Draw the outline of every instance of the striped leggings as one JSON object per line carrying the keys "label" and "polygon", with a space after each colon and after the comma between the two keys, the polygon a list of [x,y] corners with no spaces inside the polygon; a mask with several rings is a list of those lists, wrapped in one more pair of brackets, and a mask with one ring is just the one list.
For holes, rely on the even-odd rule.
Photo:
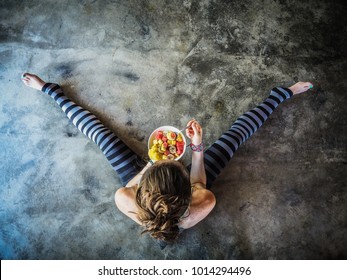
{"label": "striped leggings", "polygon": [[[87,110],[79,106],[65,96],[60,86],[52,83],[47,83],[43,86],[42,91],[51,96],[57,103],[72,122],[80,131],[97,144],[113,168],[118,174],[122,184],[125,185],[138,173],[146,163],[126,145],[115,134],[102,124],[98,118]],[[204,152],[204,159],[207,178],[207,187],[209,188],[220,173],[230,160],[240,145],[259,129],[276,107],[285,100],[290,98],[293,94],[288,88],[277,87],[272,89],[269,97],[262,103],[253,109],[240,116],[231,127],[211,146]]]}

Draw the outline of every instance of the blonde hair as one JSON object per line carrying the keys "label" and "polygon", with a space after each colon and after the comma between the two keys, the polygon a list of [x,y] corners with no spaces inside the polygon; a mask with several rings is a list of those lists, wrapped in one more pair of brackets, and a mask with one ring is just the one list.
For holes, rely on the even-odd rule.
{"label": "blonde hair", "polygon": [[179,231],[178,222],[187,209],[189,205],[191,197],[191,190],[189,174],[182,164],[171,160],[157,162],[144,173],[138,186],[136,194],[136,202],[139,208],[137,214],[138,218],[146,228],[142,233],[149,233],[153,238],[170,242],[174,241],[178,237]]}

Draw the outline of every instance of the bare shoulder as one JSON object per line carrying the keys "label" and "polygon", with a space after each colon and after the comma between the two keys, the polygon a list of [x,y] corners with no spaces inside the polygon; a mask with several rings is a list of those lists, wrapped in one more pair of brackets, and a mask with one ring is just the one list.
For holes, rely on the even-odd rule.
{"label": "bare shoulder", "polygon": [[134,187],[123,187],[118,189],[115,194],[115,200],[117,204],[117,201],[120,202],[131,200],[134,200],[136,195],[136,186],[132,186]]}
{"label": "bare shoulder", "polygon": [[136,212],[137,214],[138,208],[136,202],[136,186],[132,186],[134,187],[124,187],[117,190],[115,194],[115,203],[118,209],[127,216],[136,222],[140,224],[141,224],[137,218]]}
{"label": "bare shoulder", "polygon": [[216,203],[216,199],[214,195],[211,191],[206,189],[203,185],[195,185],[192,194],[192,198],[191,203],[189,209],[189,216],[181,221],[180,227],[185,228],[189,228],[195,225],[206,217],[214,208]]}
{"label": "bare shoulder", "polygon": [[209,190],[204,187],[203,185],[198,183],[193,186],[193,188],[191,206],[196,206],[198,207],[199,205],[204,207],[207,205],[213,204],[214,207],[215,201],[215,197],[213,193]]}

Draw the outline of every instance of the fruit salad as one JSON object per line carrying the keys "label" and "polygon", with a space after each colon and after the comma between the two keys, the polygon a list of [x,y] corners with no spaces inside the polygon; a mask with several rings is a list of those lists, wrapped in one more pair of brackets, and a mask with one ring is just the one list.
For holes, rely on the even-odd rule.
{"label": "fruit salad", "polygon": [[162,160],[166,159],[173,160],[181,156],[184,151],[185,143],[182,134],[171,131],[158,130],[156,133],[155,138],[152,142],[152,145],[148,153],[150,158],[155,161]]}

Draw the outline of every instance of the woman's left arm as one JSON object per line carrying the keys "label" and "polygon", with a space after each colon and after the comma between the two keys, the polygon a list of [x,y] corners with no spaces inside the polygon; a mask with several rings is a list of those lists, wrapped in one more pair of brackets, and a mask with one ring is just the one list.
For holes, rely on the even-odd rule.
{"label": "woman's left arm", "polygon": [[149,161],[146,166],[134,177],[127,183],[125,187],[127,188],[132,187],[139,184],[140,181],[142,177],[145,172],[152,164]]}
{"label": "woman's left arm", "polygon": [[141,178],[148,168],[150,168],[152,164],[149,162],[138,174],[129,181],[125,187],[121,188],[118,189],[115,194],[115,202],[118,209],[124,214],[139,224],[142,225],[137,216],[138,208],[136,201],[136,195],[137,187],[140,182]]}

